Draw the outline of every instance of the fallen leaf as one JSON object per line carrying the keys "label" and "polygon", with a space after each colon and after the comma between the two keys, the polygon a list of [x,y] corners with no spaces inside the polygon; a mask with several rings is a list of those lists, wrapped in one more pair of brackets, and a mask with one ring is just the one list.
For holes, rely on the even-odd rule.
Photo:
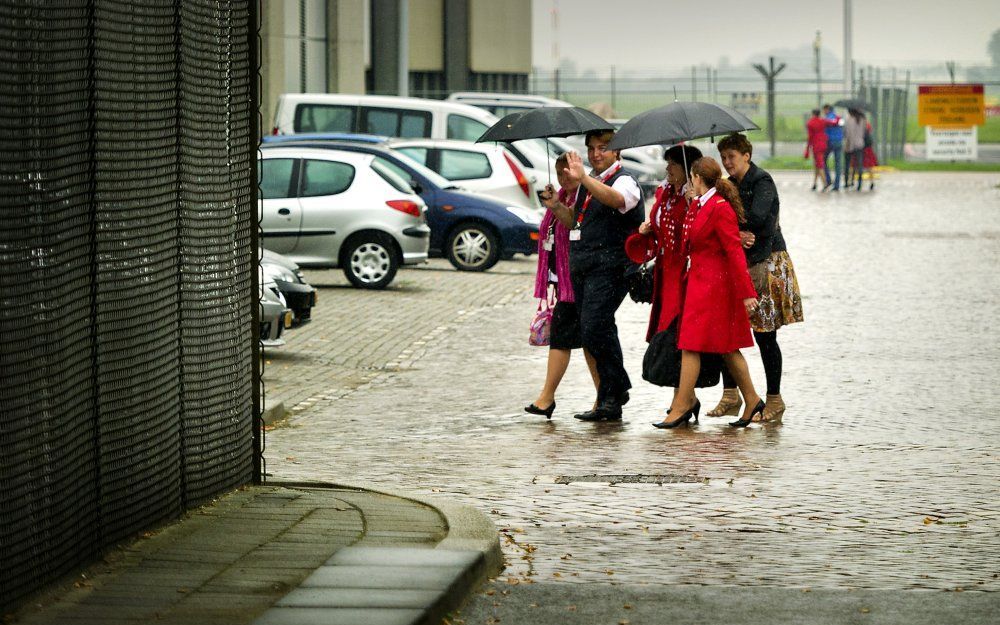
{"label": "fallen leaf", "polygon": [[631,610],[633,606],[630,604],[627,603],[623,605],[623,608],[627,610]]}
{"label": "fallen leaf", "polygon": [[575,605],[571,605],[566,608],[570,611],[574,611],[574,613],[577,609]]}
{"label": "fallen leaf", "polygon": [[866,614],[870,612],[870,609],[866,607],[862,607],[860,610],[860,612]]}

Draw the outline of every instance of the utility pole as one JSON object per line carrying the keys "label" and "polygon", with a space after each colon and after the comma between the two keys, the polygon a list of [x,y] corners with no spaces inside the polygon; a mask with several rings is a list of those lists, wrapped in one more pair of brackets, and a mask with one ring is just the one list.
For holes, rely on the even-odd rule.
{"label": "utility pole", "polygon": [[786,67],[786,63],[782,63],[776,69],[774,63],[774,56],[769,57],[769,68],[765,68],[760,64],[754,64],[754,68],[765,78],[767,89],[767,102],[768,132],[770,140],[771,157],[775,157],[776,145],[775,108],[775,77]]}
{"label": "utility pole", "polygon": [[950,76],[950,80],[951,84],[955,84],[955,73],[956,65],[954,61],[947,61],[946,66],[947,70]]}
{"label": "utility pole", "polygon": [[815,68],[817,84],[817,108],[822,108],[822,93],[821,70],[821,31],[817,29],[814,42],[815,64]]}
{"label": "utility pole", "polygon": [[692,64],[691,71],[692,98],[692,101],[697,101],[697,91],[696,66]]}
{"label": "utility pole", "polygon": [[844,0],[844,42],[843,79],[844,83],[843,88],[846,97],[853,97],[853,69],[852,46],[852,29],[851,0]]}

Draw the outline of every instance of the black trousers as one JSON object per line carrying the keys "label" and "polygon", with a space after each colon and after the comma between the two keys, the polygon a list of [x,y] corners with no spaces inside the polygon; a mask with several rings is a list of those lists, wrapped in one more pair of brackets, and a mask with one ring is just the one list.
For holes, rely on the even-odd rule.
{"label": "black trousers", "polygon": [[576,305],[579,313],[581,335],[583,348],[589,351],[594,358],[600,379],[597,401],[601,402],[608,398],[618,398],[632,386],[624,366],[622,352],[615,320],[615,314],[627,294],[627,286],[624,279],[624,267],[609,268],[598,267],[584,271],[570,271]]}

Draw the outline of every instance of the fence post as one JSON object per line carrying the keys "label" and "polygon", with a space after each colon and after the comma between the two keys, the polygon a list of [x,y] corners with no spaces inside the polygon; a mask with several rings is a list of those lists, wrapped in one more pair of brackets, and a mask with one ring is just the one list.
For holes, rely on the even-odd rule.
{"label": "fence post", "polygon": [[613,64],[611,67],[610,79],[611,97],[611,106],[612,110],[617,110],[616,103],[616,69]]}
{"label": "fence post", "polygon": [[776,150],[775,106],[775,77],[785,68],[786,64],[782,62],[778,68],[774,68],[774,56],[769,57],[769,69],[765,68],[759,64],[754,64],[754,68],[765,78],[767,89],[767,104],[768,132],[770,140],[770,157],[774,159]]}
{"label": "fence post", "polygon": [[905,159],[905,145],[907,137],[908,115],[909,94],[910,82],[910,71],[907,69],[905,83],[902,95],[902,102],[903,102],[901,114],[902,124],[900,143],[900,151],[899,158]]}

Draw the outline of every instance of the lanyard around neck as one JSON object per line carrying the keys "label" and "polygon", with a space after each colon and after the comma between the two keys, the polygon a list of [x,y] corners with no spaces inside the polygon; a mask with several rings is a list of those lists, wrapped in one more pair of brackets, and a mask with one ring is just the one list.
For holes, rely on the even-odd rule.
{"label": "lanyard around neck", "polygon": [[[586,212],[592,199],[592,193],[588,192],[577,216],[576,224],[576,228],[580,228]],[[603,185],[620,170],[622,166],[620,162],[618,162],[603,174],[597,177],[597,178]]]}

